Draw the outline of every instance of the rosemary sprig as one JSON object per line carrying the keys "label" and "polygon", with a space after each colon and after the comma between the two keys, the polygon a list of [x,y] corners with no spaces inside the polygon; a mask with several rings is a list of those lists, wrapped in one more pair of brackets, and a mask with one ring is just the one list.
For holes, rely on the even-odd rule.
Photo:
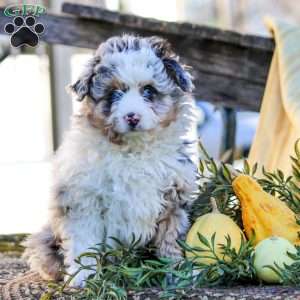
{"label": "rosemary sprig", "polygon": [[212,210],[209,201],[212,195],[216,200],[218,208],[221,212],[231,217],[238,225],[242,227],[240,203],[233,190],[232,183],[235,177],[232,170],[236,173],[246,174],[251,176],[257,180],[265,191],[276,196],[287,204],[296,214],[300,214],[300,148],[300,139],[295,144],[294,156],[291,157],[291,163],[293,172],[291,176],[285,176],[281,170],[277,170],[274,172],[267,172],[263,166],[262,171],[263,176],[258,178],[256,175],[258,168],[257,163],[251,168],[247,160],[244,160],[243,171],[234,170],[233,167],[221,162],[217,163],[214,159],[210,157],[201,143],[199,145],[200,151],[203,157],[199,163],[199,195],[190,210],[190,215],[192,222],[198,217]]}
{"label": "rosemary sprig", "polygon": [[[215,233],[209,242],[203,235],[199,234],[199,242],[201,247],[191,247],[183,241],[177,241],[184,252],[193,252],[195,256],[191,259],[183,258],[179,260],[175,260],[168,258],[155,258],[153,255],[153,248],[139,248],[139,241],[134,237],[129,245],[126,245],[120,241],[114,238],[119,245],[118,249],[113,249],[107,245],[101,243],[95,247],[91,248],[89,252],[84,253],[76,260],[80,266],[77,273],[70,276],[68,282],[81,271],[93,268],[94,274],[87,279],[84,289],[74,289],[68,290],[66,285],[57,285],[51,295],[67,293],[72,295],[74,299],[96,300],[100,299],[111,300],[123,300],[127,299],[127,290],[139,291],[145,288],[154,287],[158,288],[162,291],[159,297],[164,298],[171,299],[178,296],[178,292],[186,288],[197,287],[223,285],[231,285],[246,281],[248,282],[255,280],[255,274],[253,264],[253,250],[251,243],[243,240],[240,249],[236,250],[233,248],[229,235],[226,239],[226,244],[220,245],[222,254],[218,256],[216,250]],[[207,256],[211,257],[216,261],[212,264],[199,263],[200,259]],[[83,262],[85,257],[94,258],[95,265],[85,265]],[[43,299],[51,299],[50,294],[45,294]]]}
{"label": "rosemary sprig", "polygon": [[278,265],[278,264],[274,263],[275,266],[264,266],[271,269],[278,275],[280,279],[282,284],[286,285],[299,286],[300,284],[300,247],[296,245],[297,252],[298,253],[294,254],[288,252],[287,255],[293,259],[295,261],[290,265],[288,265],[284,264],[284,267]]}
{"label": "rosemary sprig", "polygon": [[[194,273],[198,270],[198,275],[193,280],[193,287],[214,286],[229,286],[243,282],[251,282],[255,281],[255,271],[253,265],[253,258],[254,260],[252,241],[246,241],[241,237],[241,245],[239,249],[233,249],[230,236],[226,236],[226,243],[217,245],[215,241],[216,234],[213,234],[210,241],[209,241],[202,235],[198,233],[198,236],[201,246],[195,247],[191,247],[184,242],[179,242],[182,248],[187,252],[192,252],[194,256],[192,260]],[[213,264],[209,264],[201,263],[202,259],[207,257],[215,261]],[[216,253],[216,247],[219,246],[221,250],[221,255]]]}
{"label": "rosemary sprig", "polygon": [[[230,216],[238,225],[242,226],[240,203],[233,190],[232,186],[232,182],[234,178],[230,169],[225,163],[218,163],[211,157],[209,155],[201,143],[198,145],[203,157],[199,163],[199,190],[198,197],[192,206],[190,212],[191,221],[194,222],[197,217],[209,212],[212,208],[209,201],[210,197],[214,197],[217,201],[217,205],[220,212]],[[246,160],[244,165],[245,172],[250,172],[250,168]]]}
{"label": "rosemary sprig", "polygon": [[274,172],[267,172],[263,167],[262,171],[264,176],[265,177],[258,180],[259,182],[266,191],[274,195],[278,196],[280,200],[284,201],[296,214],[300,214],[300,151],[299,147],[300,143],[300,139],[295,143],[294,152],[295,152],[294,156],[291,156],[292,175],[286,177],[280,169]]}

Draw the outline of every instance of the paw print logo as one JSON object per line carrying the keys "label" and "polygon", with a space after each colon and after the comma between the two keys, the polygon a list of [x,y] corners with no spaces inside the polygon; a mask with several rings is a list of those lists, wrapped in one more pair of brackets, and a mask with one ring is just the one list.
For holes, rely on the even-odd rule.
{"label": "paw print logo", "polygon": [[13,23],[7,23],[4,28],[5,32],[11,35],[11,45],[15,47],[20,47],[18,46],[26,45],[34,47],[38,44],[39,38],[39,34],[42,34],[44,31],[44,25],[41,23],[36,23],[34,16],[29,16],[25,18],[18,16],[14,18]]}

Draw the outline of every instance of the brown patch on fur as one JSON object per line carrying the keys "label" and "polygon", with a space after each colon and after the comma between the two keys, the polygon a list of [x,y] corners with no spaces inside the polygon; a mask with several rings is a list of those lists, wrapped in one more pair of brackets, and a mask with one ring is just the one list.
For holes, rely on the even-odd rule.
{"label": "brown patch on fur", "polygon": [[177,106],[173,107],[172,108],[167,114],[164,119],[160,122],[160,125],[164,128],[169,126],[172,122],[176,120],[178,111]]}
{"label": "brown patch on fur", "polygon": [[116,132],[113,130],[111,124],[110,126],[106,126],[104,129],[103,133],[109,140],[111,142],[115,144],[121,145],[123,143],[122,140],[121,135]]}
{"label": "brown patch on fur", "polygon": [[126,84],[120,81],[115,78],[114,77],[110,83],[109,88],[111,91],[116,90],[126,91],[128,88]]}
{"label": "brown patch on fur", "polygon": [[170,57],[174,57],[175,55],[171,48],[171,45],[167,40],[157,36],[151,36],[153,37],[149,37],[148,40],[155,52],[157,56],[161,58]]}
{"label": "brown patch on fur", "polygon": [[101,103],[97,104],[94,103],[88,99],[85,99],[80,111],[83,116],[86,117],[92,127],[99,129],[103,135],[107,137],[110,142],[120,145],[122,142],[120,134],[116,133],[112,128],[112,125],[108,125],[104,122],[106,117],[98,112],[96,110],[97,105],[101,105]]}
{"label": "brown patch on fur", "polygon": [[30,236],[23,244],[26,248],[24,252],[23,256],[27,261],[31,268],[39,273],[43,279],[48,280],[52,280],[57,281],[62,279],[62,275],[61,271],[63,264],[63,257],[59,253],[59,246],[61,242],[55,237],[50,227],[51,226],[46,226],[39,232]]}
{"label": "brown patch on fur", "polygon": [[156,234],[154,238],[154,243],[157,248],[157,252],[158,256],[165,257],[170,257],[177,258],[182,256],[182,251],[180,247],[176,241],[180,236],[183,232],[180,232],[181,221],[181,217],[179,204],[180,200],[175,186],[167,191],[164,196],[167,202],[167,206],[160,216],[157,222],[157,229]]}

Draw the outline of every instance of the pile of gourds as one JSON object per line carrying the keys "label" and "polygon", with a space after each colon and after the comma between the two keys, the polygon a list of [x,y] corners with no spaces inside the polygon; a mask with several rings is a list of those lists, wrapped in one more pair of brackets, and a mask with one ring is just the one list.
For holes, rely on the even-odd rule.
{"label": "pile of gourds", "polygon": [[[270,268],[264,267],[267,265],[272,266],[276,265],[282,267],[285,265],[290,265],[293,261],[288,254],[298,252],[294,245],[300,245],[300,240],[299,235],[300,227],[297,223],[295,213],[282,201],[264,191],[257,181],[248,175],[240,174],[235,177],[232,183],[233,189],[240,202],[242,214],[243,230],[228,216],[223,214],[218,211],[215,201],[212,200],[213,211],[198,218],[191,228],[187,236],[187,244],[192,247],[200,246],[201,242],[198,237],[198,232],[210,241],[214,233],[215,235],[215,245],[225,244],[227,235],[230,237],[232,247],[238,251],[241,245],[242,241],[247,239],[252,240],[255,247],[254,254],[254,265],[258,278],[268,282],[280,282],[279,276]],[[200,256],[201,263],[213,263],[212,259],[205,257],[202,259]],[[221,247],[217,246],[216,251],[217,255],[223,256]],[[187,252],[188,257],[195,255],[195,253]]]}

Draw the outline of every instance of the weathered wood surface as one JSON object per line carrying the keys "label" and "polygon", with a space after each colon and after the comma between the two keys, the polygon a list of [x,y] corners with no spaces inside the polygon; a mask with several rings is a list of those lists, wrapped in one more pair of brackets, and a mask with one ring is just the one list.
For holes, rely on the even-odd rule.
{"label": "weathered wood surface", "polygon": [[274,49],[272,40],[257,36],[249,35],[242,35],[236,32],[225,30],[221,30],[216,28],[188,23],[184,23],[161,21],[154,19],[141,17],[136,15],[114,12],[99,7],[95,7],[65,2],[62,7],[62,11],[77,16],[92,20],[101,21],[105,21],[111,23],[132,28],[135,30],[150,31],[165,34],[172,34],[182,36],[188,36],[197,40],[206,39],[233,44],[235,45],[259,49],[270,50]]}
{"label": "weathered wood surface", "polygon": [[[0,300],[38,300],[42,294],[48,290],[46,282],[42,281],[36,273],[29,272],[23,260],[19,258],[11,256],[5,256],[0,254]],[[300,299],[300,289],[298,288],[275,286],[266,286],[262,287],[256,286],[236,286],[238,287],[224,288],[211,288],[189,289],[178,293],[183,297],[180,299],[190,299],[194,300],[198,299],[207,300],[213,299],[240,300],[251,300],[258,299],[265,300],[269,299],[284,300],[293,300]],[[161,291],[157,289],[146,289],[140,292],[130,292],[128,299],[143,300],[158,299]],[[64,297],[58,296],[52,299],[71,300],[71,297],[63,296]]]}
{"label": "weathered wood surface", "polygon": [[[125,14],[121,14],[94,7],[65,3],[62,8],[63,12],[74,15],[72,17],[66,16],[46,14],[38,19],[45,25],[45,33],[40,37],[43,41],[53,44],[60,44],[95,49],[99,43],[112,36],[127,33],[135,33],[143,36],[158,35],[167,38],[185,63],[193,67],[193,74],[195,78],[195,96],[199,99],[204,99],[213,103],[238,108],[257,111],[259,110],[268,71],[274,47],[272,39],[248,35],[244,35],[233,32],[202,26],[159,21]],[[10,18],[4,17],[2,8],[0,20],[0,33],[4,33],[3,28]]]}

